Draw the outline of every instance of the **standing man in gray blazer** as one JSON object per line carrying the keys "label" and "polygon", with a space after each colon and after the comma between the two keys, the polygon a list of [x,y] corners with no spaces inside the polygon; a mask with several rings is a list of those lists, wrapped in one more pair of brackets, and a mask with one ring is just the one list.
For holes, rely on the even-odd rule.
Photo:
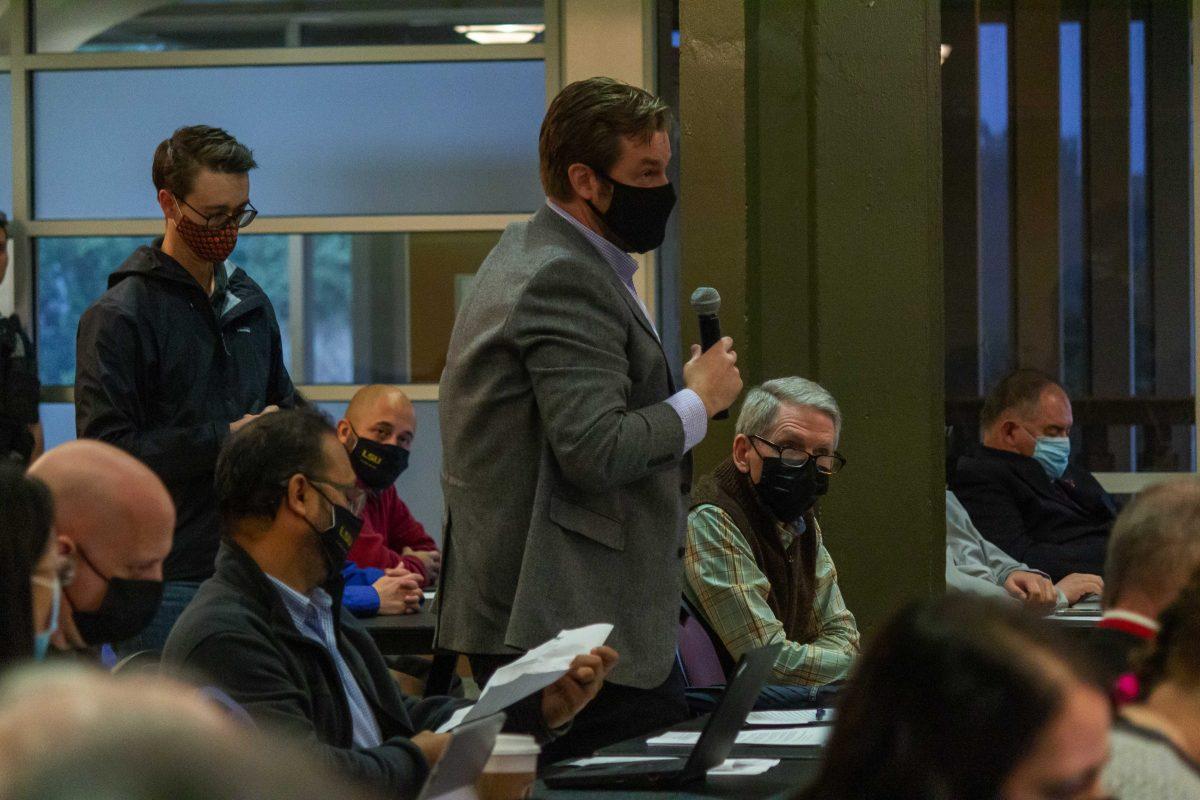
{"label": "standing man in gray blazer", "polygon": [[551,104],[540,131],[540,173],[548,202],[527,222],[511,224],[481,266],[456,320],[439,392],[446,510],[444,569],[438,599],[437,647],[466,654],[481,685],[500,666],[565,629],[604,621],[615,625],[608,642],[622,657],[601,694],[545,754],[547,760],[564,758],[686,718],[683,681],[675,656],[691,448],[704,437],[708,418],[733,404],[742,386],[729,337],[702,354],[696,344],[684,369],[684,387],[677,387],[654,327],[632,281],[638,265],[630,254],[658,248],[676,198],[666,172],[671,155],[668,107],[646,91],[603,77],[568,85]]}

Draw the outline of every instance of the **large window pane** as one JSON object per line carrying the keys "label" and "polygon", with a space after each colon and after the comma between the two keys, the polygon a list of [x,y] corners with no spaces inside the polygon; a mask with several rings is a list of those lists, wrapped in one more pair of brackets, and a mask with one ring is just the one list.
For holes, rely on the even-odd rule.
{"label": "large window pane", "polygon": [[11,192],[12,188],[12,161],[11,86],[11,79],[9,73],[0,73],[0,210],[4,211],[11,216],[12,200]]}
{"label": "large window pane", "polygon": [[[543,40],[543,3],[538,0],[473,0],[469,4],[453,0],[291,0],[287,2],[252,0],[194,0],[167,2],[76,2],[72,0],[37,0],[35,19],[38,52],[107,51],[151,51],[226,48],[261,48],[353,45],[470,44],[493,41],[519,43]],[[493,26],[494,30],[483,29],[493,37],[480,36],[479,26]]]}
{"label": "large window pane", "polygon": [[[480,263],[499,238],[499,231],[401,234],[243,235],[232,257],[268,293],[280,323],[285,358],[295,383],[437,382],[441,374],[456,307]],[[80,315],[107,287],[107,277],[145,238],[39,238],[37,242],[40,376],[45,385],[74,384],[75,335]]]}
{"label": "large window pane", "polygon": [[1059,234],[1061,286],[1060,295],[1060,340],[1062,348],[1062,377],[1064,387],[1071,396],[1080,397],[1090,391],[1090,365],[1085,252],[1086,211],[1083,166],[1083,86],[1082,29],[1080,22],[1065,22],[1060,25],[1060,50]]}
{"label": "large window pane", "polygon": [[264,215],[513,213],[533,210],[543,200],[538,179],[537,137],[544,110],[544,67],[541,61],[47,72],[34,75],[36,214],[43,219],[156,217],[159,213],[148,178],[154,147],[180,125],[200,123],[222,126],[254,149],[260,166],[252,175],[252,200]]}
{"label": "large window pane", "polygon": [[985,390],[1012,368],[1014,364],[1011,259],[1012,255],[1009,104],[1008,27],[1007,23],[988,23],[979,25],[979,340],[980,381]]}

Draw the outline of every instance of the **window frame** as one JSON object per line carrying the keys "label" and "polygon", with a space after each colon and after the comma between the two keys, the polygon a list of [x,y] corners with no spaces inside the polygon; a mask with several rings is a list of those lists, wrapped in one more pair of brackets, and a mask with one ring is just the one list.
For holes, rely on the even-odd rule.
{"label": "window frame", "polygon": [[[14,311],[23,317],[37,340],[36,239],[43,237],[154,236],[161,234],[162,222],[154,219],[37,220],[33,215],[33,74],[44,71],[144,69],[174,69],[196,67],[296,66],[392,63],[537,60],[543,62],[547,103],[562,86],[561,0],[544,0],[544,43],[513,45],[415,45],[296,47],[130,52],[35,53],[33,29],[34,0],[9,0],[8,54],[0,55],[0,73],[9,73],[12,90],[13,179],[9,234],[12,243],[12,290]],[[254,234],[337,234],[502,231],[508,223],[526,218],[534,209],[513,209],[513,213],[495,214],[296,216],[259,216],[254,225]],[[347,402],[359,387],[354,385],[304,383],[297,388],[314,401]],[[401,387],[415,400],[438,400],[437,383],[416,383]],[[44,386],[41,402],[74,402],[73,386]]]}

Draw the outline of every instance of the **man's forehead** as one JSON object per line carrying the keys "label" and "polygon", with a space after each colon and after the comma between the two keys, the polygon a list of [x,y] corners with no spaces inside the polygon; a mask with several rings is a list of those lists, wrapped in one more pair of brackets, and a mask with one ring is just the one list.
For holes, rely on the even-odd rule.
{"label": "man's forehead", "polygon": [[655,165],[670,161],[672,154],[670,139],[665,130],[658,130],[647,136],[643,134],[622,135],[619,150],[619,160],[626,160],[630,159]]}
{"label": "man's forehead", "polygon": [[1043,390],[1036,408],[1037,413],[1044,418],[1071,418],[1072,412],[1070,401],[1065,392],[1057,387],[1050,386]]}
{"label": "man's forehead", "polygon": [[382,395],[366,409],[364,423],[368,425],[374,425],[380,422],[386,422],[396,426],[410,425],[415,423],[415,411],[411,402],[398,393]]}
{"label": "man's forehead", "polygon": [[806,406],[785,404],[780,406],[773,428],[773,433],[778,434],[788,433],[802,435],[806,434],[835,436],[836,429],[832,418],[825,412],[813,406]]}
{"label": "man's forehead", "polygon": [[189,196],[194,205],[199,204],[235,208],[245,204],[249,199],[249,175],[245,173],[229,173],[217,172],[203,166],[197,174],[192,184],[192,190]]}

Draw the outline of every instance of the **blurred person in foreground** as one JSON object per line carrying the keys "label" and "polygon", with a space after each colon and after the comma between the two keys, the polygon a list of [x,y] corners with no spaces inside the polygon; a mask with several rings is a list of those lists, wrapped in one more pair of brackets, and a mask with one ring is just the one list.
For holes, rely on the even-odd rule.
{"label": "blurred person in foreground", "polygon": [[957,594],[910,605],[885,624],[868,644],[839,700],[836,721],[816,783],[796,797],[809,800],[1099,800],[1100,774],[1108,756],[1111,714],[1108,697],[1089,673],[1087,663],[1042,620],[1010,604]]}
{"label": "blurred person in foreground", "polygon": [[17,671],[0,685],[0,798],[28,800],[77,800],[103,798],[130,800],[191,799],[216,800],[250,798],[325,800],[334,797],[355,800],[363,796],[312,763],[306,756],[263,732],[237,724],[195,689],[167,678],[142,674],[119,678],[100,671],[60,664],[48,669]]}

